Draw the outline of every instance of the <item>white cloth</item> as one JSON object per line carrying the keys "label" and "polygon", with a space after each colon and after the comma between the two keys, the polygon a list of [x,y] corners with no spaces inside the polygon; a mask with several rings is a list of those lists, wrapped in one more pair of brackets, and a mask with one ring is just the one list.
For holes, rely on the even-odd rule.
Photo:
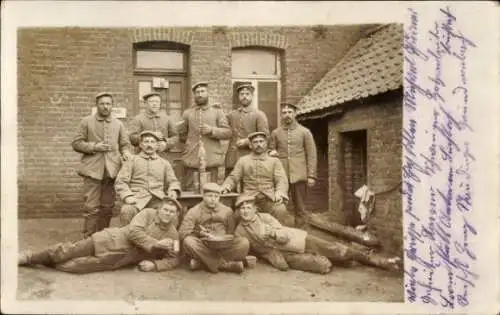
{"label": "white cloth", "polygon": [[372,213],[375,199],[375,194],[366,186],[368,185],[363,185],[362,187],[357,190],[354,194],[354,195],[360,199],[360,204],[359,202],[358,210],[360,214],[361,221],[364,223],[366,222],[368,218],[371,214]]}

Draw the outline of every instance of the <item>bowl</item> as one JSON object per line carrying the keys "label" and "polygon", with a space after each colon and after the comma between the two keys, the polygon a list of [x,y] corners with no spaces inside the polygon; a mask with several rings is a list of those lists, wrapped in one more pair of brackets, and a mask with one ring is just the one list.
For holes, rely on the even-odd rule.
{"label": "bowl", "polygon": [[234,238],[234,236],[232,235],[221,235],[219,236],[213,236],[209,238],[204,238],[203,240],[206,245],[210,248],[213,249],[226,249],[232,246]]}

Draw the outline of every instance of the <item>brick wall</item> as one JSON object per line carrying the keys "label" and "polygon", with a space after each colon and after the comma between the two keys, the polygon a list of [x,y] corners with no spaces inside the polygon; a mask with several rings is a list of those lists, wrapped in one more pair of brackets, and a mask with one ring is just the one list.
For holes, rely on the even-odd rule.
{"label": "brick wall", "polygon": [[[330,198],[329,202],[334,220],[341,223],[346,224],[349,218],[343,210],[348,196],[352,191],[344,181],[345,176],[344,172],[349,172],[348,167],[357,167],[344,162],[343,153],[350,142],[342,140],[342,133],[366,129],[367,133],[367,186],[376,193],[375,211],[368,223],[369,229],[375,232],[380,238],[385,249],[392,253],[398,253],[402,247],[402,210],[400,190],[395,188],[390,192],[386,192],[399,184],[401,180],[401,160],[402,98],[399,90],[365,100],[363,104],[357,103],[347,104],[345,114],[339,118],[331,118],[329,126],[329,150],[330,154],[329,167],[330,172],[329,193]],[[354,187],[355,190],[360,187]]]}
{"label": "brick wall", "polygon": [[109,29],[87,28],[35,28],[18,30],[18,131],[19,159],[18,180],[20,217],[58,217],[79,215],[82,198],[82,183],[75,170],[78,165],[80,156],[71,149],[70,145],[76,126],[82,117],[89,114],[97,92],[107,90],[115,94],[115,103],[132,111],[136,98],[133,77],[133,43],[150,40],[168,40],[190,45],[190,81],[206,80],[210,82],[212,99],[221,103],[227,108],[231,107],[232,92],[231,81],[231,48],[245,46],[266,46],[282,50],[284,67],[282,97],[293,102],[297,101],[308,92],[360,37],[366,26],[332,26],[326,28],[325,37],[317,37],[312,28],[292,27],[195,28],[149,28],[133,29],[119,28]]}

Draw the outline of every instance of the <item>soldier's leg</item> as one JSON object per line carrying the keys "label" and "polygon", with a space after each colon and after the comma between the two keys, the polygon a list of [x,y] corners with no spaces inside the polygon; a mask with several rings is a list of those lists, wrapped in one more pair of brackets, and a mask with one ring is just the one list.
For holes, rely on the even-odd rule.
{"label": "soldier's leg", "polygon": [[225,261],[243,261],[248,254],[250,245],[249,246],[249,241],[247,239],[243,237],[235,236],[234,241],[233,239],[233,244],[230,248],[224,249],[220,251],[220,255],[223,257]]}
{"label": "soldier's leg", "polygon": [[183,241],[183,248],[186,254],[190,257],[202,262],[211,272],[216,273],[218,272],[218,268],[222,261],[222,257],[218,253],[211,249],[206,246],[199,238],[192,236],[187,236]]}
{"label": "soldier's leg", "polygon": [[291,193],[293,197],[294,208],[295,212],[295,226],[299,228],[303,228],[304,229],[308,227],[309,222],[310,214],[307,209],[305,203],[307,195],[307,184],[305,181],[301,181],[290,185]]}
{"label": "soldier's leg", "polygon": [[74,258],[89,256],[94,256],[94,243],[91,237],[86,238],[75,242],[59,243],[39,251],[24,251],[19,254],[18,265],[33,265],[40,264],[50,266],[60,263],[62,263]]}
{"label": "soldier's leg", "polygon": [[289,266],[293,269],[311,272],[323,274],[330,272],[332,267],[332,264],[326,256],[310,253],[283,253],[285,259]]}
{"label": "soldier's leg", "polygon": [[114,187],[114,180],[107,175],[106,171],[102,183],[100,202],[101,205],[97,227],[97,231],[99,231],[109,227],[111,220],[113,216],[113,211],[115,204],[116,197],[116,193]]}
{"label": "soldier's leg", "polygon": [[269,213],[277,219],[282,225],[287,226],[293,226],[293,216],[288,212],[286,204],[283,202],[277,203],[269,201],[268,204],[268,213]]}
{"label": "soldier's leg", "polygon": [[98,180],[88,177],[83,177],[84,195],[84,217],[83,234],[84,238],[91,235],[97,231],[99,218],[101,197],[101,188],[102,184],[100,180]]}
{"label": "soldier's leg", "polygon": [[333,242],[328,242],[322,239],[309,234],[308,234],[306,238],[306,242],[305,251],[309,253],[314,253],[322,255],[328,258],[333,264],[344,266],[349,265],[353,258],[352,252],[348,246],[343,244],[339,242],[331,243]]}
{"label": "soldier's leg", "polygon": [[138,212],[138,210],[136,206],[128,204],[123,204],[120,210],[120,226],[125,226],[129,224],[133,218]]}

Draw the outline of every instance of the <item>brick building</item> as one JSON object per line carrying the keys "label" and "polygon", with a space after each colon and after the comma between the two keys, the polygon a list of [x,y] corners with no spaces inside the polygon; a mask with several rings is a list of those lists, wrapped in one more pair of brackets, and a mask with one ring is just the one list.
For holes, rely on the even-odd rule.
{"label": "brick building", "polygon": [[358,209],[359,200],[353,193],[365,184],[375,193],[375,204],[373,213],[367,224],[369,229],[374,230],[381,240],[384,248],[393,253],[398,253],[402,247],[402,210],[400,188],[401,183],[402,97],[403,54],[402,49],[403,26],[394,24],[375,27],[366,33],[349,51],[311,90],[299,103],[298,119],[313,132],[318,147],[320,184],[315,191],[323,191],[323,197],[318,194],[316,200],[325,200],[330,211],[328,217],[340,223],[354,226],[361,225]]}
{"label": "brick building", "polygon": [[[178,117],[191,103],[190,84],[204,79],[210,83],[211,101],[219,103],[226,110],[233,108],[233,86],[239,82],[250,82],[256,86],[256,105],[267,113],[272,129],[278,125],[278,105],[281,100],[297,102],[326,74],[373,25],[349,25],[345,26],[269,27],[142,28],[26,28],[18,30],[18,123],[19,157],[18,181],[20,217],[58,217],[79,215],[82,202],[82,179],[75,173],[81,156],[71,149],[70,143],[80,119],[91,113],[96,92],[109,91],[115,95],[115,104],[125,124],[143,108],[140,96],[151,90],[156,90],[163,94],[163,107],[171,115]],[[318,205],[311,205],[314,209],[321,206],[321,199]]]}

